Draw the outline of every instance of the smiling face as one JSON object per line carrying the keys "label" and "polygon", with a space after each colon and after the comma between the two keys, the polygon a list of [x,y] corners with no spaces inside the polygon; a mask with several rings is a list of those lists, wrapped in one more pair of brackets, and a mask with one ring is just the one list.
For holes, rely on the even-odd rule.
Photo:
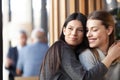
{"label": "smiling face", "polygon": [[108,47],[109,41],[109,35],[111,34],[112,30],[112,28],[107,28],[109,29],[105,28],[105,25],[103,25],[101,20],[89,19],[88,18],[87,25],[87,30],[88,28],[87,36],[89,41],[89,45],[91,48],[95,48],[95,47],[103,49]]}
{"label": "smiling face", "polygon": [[83,29],[82,25],[83,26],[81,22],[77,20],[73,20],[71,21],[67,24],[66,29],[64,26],[63,31],[63,32],[65,36],[65,40],[68,44],[72,46],[76,46],[80,44],[82,42],[83,38],[83,34],[84,34]]}

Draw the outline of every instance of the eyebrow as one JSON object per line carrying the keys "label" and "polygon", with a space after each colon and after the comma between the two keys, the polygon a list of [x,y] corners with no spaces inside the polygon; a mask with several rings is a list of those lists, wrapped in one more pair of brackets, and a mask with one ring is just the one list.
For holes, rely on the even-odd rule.
{"label": "eyebrow", "polygon": [[[90,28],[98,28],[98,26],[93,26]],[[88,28],[88,27],[87,26],[87,28]]]}
{"label": "eyebrow", "polygon": [[[73,27],[75,26],[70,25],[67,27]],[[78,28],[83,28],[83,26],[79,26]]]}

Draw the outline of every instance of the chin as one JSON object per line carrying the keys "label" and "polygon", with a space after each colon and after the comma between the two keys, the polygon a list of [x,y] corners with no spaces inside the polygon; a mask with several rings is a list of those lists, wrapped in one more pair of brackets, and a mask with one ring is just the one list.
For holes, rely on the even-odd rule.
{"label": "chin", "polygon": [[92,48],[95,48],[97,46],[93,45],[88,45]]}
{"label": "chin", "polygon": [[78,46],[76,45],[78,44],[72,43],[68,45],[74,46]]}

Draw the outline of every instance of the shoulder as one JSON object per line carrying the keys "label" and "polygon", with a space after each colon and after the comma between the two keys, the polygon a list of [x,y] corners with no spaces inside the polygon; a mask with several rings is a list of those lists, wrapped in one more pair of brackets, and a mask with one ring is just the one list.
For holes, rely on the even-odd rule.
{"label": "shoulder", "polygon": [[91,49],[88,49],[84,50],[84,51],[80,53],[79,57],[80,61],[83,61],[87,59],[87,60],[91,60],[93,57],[94,59],[94,57],[91,51],[89,50]]}
{"label": "shoulder", "polygon": [[43,49],[48,49],[49,47],[49,46],[47,42],[39,42],[38,46],[39,44],[39,46],[45,48]]}
{"label": "shoulder", "polygon": [[83,51],[79,56],[79,60],[82,62],[83,61],[84,63],[84,61],[93,63],[97,61],[95,57],[91,51],[90,49],[87,49]]}
{"label": "shoulder", "polygon": [[[25,46],[20,50],[19,51],[19,57],[21,55],[22,56],[27,54],[32,51],[30,50],[33,48],[30,48],[30,44]],[[29,51],[29,52],[28,53],[28,51]]]}
{"label": "shoulder", "polygon": [[53,44],[56,45],[60,45],[65,44],[65,42],[60,40],[57,41]]}
{"label": "shoulder", "polygon": [[13,49],[17,49],[17,46],[13,47],[11,48]]}
{"label": "shoulder", "polygon": [[79,57],[84,56],[89,56],[87,57],[92,56],[93,56],[93,55],[90,49],[85,49],[84,51],[80,53]]}
{"label": "shoulder", "polygon": [[95,65],[97,62],[97,61],[90,49],[86,49],[86,50],[82,52],[79,56],[79,59],[81,63],[85,68],[86,69],[88,70],[95,66]]}
{"label": "shoulder", "polygon": [[29,44],[22,48],[23,52],[25,50],[29,50],[35,47],[35,44]]}
{"label": "shoulder", "polygon": [[8,54],[17,53],[17,47],[10,47],[8,53]]}
{"label": "shoulder", "polygon": [[57,41],[53,43],[48,50],[47,53],[48,54],[59,52],[61,51],[61,41]]}
{"label": "shoulder", "polygon": [[16,45],[15,47],[10,47],[9,50],[13,50],[17,49]]}
{"label": "shoulder", "polygon": [[51,48],[53,47],[57,48],[55,47],[61,47],[65,45],[65,42],[63,41],[57,41],[54,43],[53,44],[51,47]]}

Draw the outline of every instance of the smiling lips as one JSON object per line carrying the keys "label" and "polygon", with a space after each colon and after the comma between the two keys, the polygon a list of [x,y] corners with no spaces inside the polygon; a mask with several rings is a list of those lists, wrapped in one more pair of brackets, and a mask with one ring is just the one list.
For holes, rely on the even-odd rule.
{"label": "smiling lips", "polygon": [[89,38],[88,41],[89,39],[89,43],[91,43],[95,42],[96,38]]}
{"label": "smiling lips", "polygon": [[75,37],[71,37],[71,40],[77,40],[77,38]]}

